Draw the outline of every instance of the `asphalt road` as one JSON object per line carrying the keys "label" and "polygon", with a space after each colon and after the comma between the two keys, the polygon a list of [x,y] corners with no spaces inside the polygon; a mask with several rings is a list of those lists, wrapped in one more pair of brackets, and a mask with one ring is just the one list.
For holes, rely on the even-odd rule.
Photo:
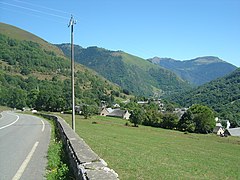
{"label": "asphalt road", "polygon": [[0,180],[19,180],[17,179],[26,180],[40,180],[45,179],[45,171],[47,163],[47,152],[50,139],[50,126],[48,122],[40,118],[34,116],[22,114],[18,114],[13,112],[7,111],[9,112],[2,112],[2,118],[0,115]]}

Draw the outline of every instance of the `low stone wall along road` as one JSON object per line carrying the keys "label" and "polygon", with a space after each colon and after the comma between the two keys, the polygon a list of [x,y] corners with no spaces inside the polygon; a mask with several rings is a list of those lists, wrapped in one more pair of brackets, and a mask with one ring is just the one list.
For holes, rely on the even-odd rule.
{"label": "low stone wall along road", "polygon": [[1,113],[0,120],[0,180],[16,180],[21,179],[36,180],[40,180],[45,179],[45,171],[47,164],[47,152],[50,139],[50,126],[48,122],[38,117],[22,114],[18,114],[10,111],[6,111]]}

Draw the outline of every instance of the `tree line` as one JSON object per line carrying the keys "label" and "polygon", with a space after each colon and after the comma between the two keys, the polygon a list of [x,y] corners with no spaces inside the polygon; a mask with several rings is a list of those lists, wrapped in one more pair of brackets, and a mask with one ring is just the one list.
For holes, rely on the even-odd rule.
{"label": "tree line", "polygon": [[133,109],[131,113],[130,120],[134,125],[134,126],[138,126],[140,124],[147,126],[158,127],[168,129],[173,129],[183,131],[198,133],[211,133],[216,124],[215,119],[214,113],[209,107],[201,105],[194,105],[189,108],[181,117],[177,114],[172,112],[164,112],[166,113],[159,112],[157,105],[152,103],[144,107],[143,107],[136,105]]}

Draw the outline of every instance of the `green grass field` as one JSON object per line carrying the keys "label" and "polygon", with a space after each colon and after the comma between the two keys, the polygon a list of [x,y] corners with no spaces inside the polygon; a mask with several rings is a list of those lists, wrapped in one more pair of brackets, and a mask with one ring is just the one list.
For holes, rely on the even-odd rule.
{"label": "green grass field", "polygon": [[[215,135],[185,134],[181,132],[143,126],[137,128],[125,126],[126,121],[121,119],[96,116],[86,120],[79,116],[76,116],[76,131],[100,157],[104,159],[109,165],[109,167],[114,169],[119,175],[122,180],[145,179],[200,179],[240,179],[240,138],[233,137],[221,138]],[[71,115],[61,115],[67,122],[71,124]],[[97,124],[92,124],[92,122],[97,122]]]}

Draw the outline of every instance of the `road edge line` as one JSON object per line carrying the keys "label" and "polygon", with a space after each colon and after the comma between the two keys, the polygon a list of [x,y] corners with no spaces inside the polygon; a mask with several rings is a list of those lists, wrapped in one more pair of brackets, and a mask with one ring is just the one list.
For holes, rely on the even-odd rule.
{"label": "road edge line", "polygon": [[14,124],[19,120],[19,116],[17,115],[16,114],[17,118],[14,122],[13,122],[9,124],[2,127],[0,127],[0,130],[8,127]]}
{"label": "road edge line", "polygon": [[26,158],[23,162],[22,164],[15,175],[12,179],[13,180],[19,180],[23,174],[25,170],[33,155],[39,143],[38,141],[37,141],[32,148],[30,152]]}
{"label": "road edge line", "polygon": [[42,126],[43,124],[42,129],[42,133],[45,129],[45,124],[43,120],[41,118]]}

